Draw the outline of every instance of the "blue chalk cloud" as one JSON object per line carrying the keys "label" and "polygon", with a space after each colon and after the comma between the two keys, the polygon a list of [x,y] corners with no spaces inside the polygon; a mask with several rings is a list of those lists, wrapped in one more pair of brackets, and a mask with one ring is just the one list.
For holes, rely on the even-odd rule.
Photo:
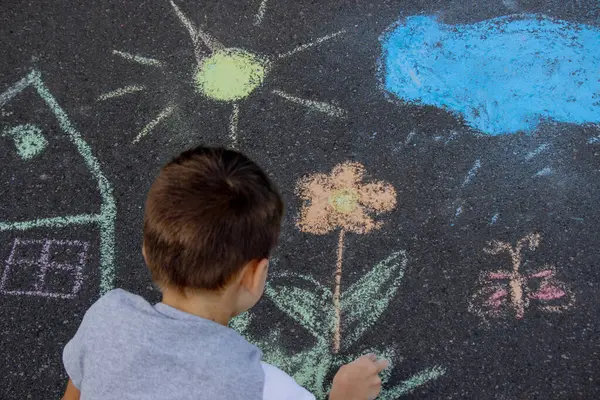
{"label": "blue chalk cloud", "polygon": [[411,16],[393,26],[381,39],[383,50],[381,69],[385,90],[406,102],[442,107],[461,115],[470,126],[490,135],[506,134],[534,130],[544,119],[577,124],[600,122],[600,29],[592,26],[567,22],[536,15],[519,15],[502,17],[467,25],[447,25],[430,16]]}

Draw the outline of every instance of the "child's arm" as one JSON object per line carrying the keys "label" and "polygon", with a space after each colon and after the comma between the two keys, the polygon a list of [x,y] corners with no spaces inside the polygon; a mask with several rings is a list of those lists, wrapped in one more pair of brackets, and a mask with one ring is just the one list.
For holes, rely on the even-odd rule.
{"label": "child's arm", "polygon": [[67,387],[63,396],[61,400],[80,400],[80,392],[76,387],[71,380],[72,379],[69,379]]}

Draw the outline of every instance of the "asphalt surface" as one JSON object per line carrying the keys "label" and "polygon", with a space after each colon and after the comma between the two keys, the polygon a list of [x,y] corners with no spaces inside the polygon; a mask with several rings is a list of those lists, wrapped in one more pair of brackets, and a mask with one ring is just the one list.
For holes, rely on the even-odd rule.
{"label": "asphalt surface", "polygon": [[[600,397],[600,268],[598,197],[600,193],[600,147],[589,140],[600,135],[600,127],[545,122],[529,134],[489,136],[468,127],[460,117],[441,109],[391,101],[381,88],[377,62],[381,54],[380,35],[400,17],[422,13],[438,15],[446,24],[469,23],[513,13],[540,13],[570,21],[600,26],[600,7],[596,1],[326,1],[268,1],[261,25],[254,24],[260,1],[179,1],[182,12],[225,45],[273,56],[343,29],[342,35],[282,60],[268,73],[263,85],[239,103],[238,146],[267,169],[281,188],[287,207],[276,269],[309,275],[326,286],[333,287],[337,234],[313,235],[300,232],[294,223],[302,203],[293,191],[300,177],[316,172],[329,173],[334,166],[345,161],[358,161],[366,167],[367,179],[388,181],[398,193],[396,210],[377,217],[384,225],[368,235],[346,235],[343,284],[355,283],[378,261],[399,250],[406,251],[408,262],[402,283],[387,309],[352,352],[380,343],[395,348],[398,355],[389,383],[391,387],[430,366],[443,365],[447,374],[416,389],[405,398],[460,399],[592,399]],[[115,226],[115,284],[158,302],[140,255],[142,207],[145,193],[161,165],[183,149],[197,144],[230,145],[231,104],[220,104],[196,93],[190,80],[196,64],[192,42],[168,1],[34,2],[3,1],[0,19],[0,92],[5,92],[34,69],[93,152],[113,189],[117,210]],[[20,249],[22,259],[37,259],[46,241],[73,240],[89,243],[81,286],[72,299],[0,292],[0,399],[58,399],[67,379],[61,363],[61,350],[76,330],[86,309],[100,294],[100,232],[94,225],[0,231],[0,271],[13,271],[4,284],[22,291],[31,288],[38,264],[8,264],[15,240],[28,241]],[[48,137],[45,152],[27,161],[18,156],[12,138],[0,136],[0,221],[20,221],[97,212],[102,205],[98,188],[76,147],[64,137],[60,122],[34,90],[27,90],[5,103],[0,116],[1,131],[22,124],[37,124]],[[482,272],[511,269],[510,257],[483,252],[491,240],[513,243],[531,232],[541,234],[538,249],[524,254],[523,268],[535,272],[547,265],[555,265],[556,279],[565,284],[575,302],[561,313],[547,313],[533,300],[521,318],[485,319],[468,309]],[[310,345],[311,338],[266,298],[256,309],[251,332],[263,338],[275,324],[286,332],[281,343],[290,353]],[[331,103],[347,111],[347,118],[336,118],[273,95],[275,89],[303,98]],[[132,143],[137,134],[168,105],[176,105],[172,115],[159,123],[138,142]],[[112,53],[114,49],[162,61],[162,69],[133,62]],[[130,85],[145,86],[144,91],[98,102],[101,94]],[[48,291],[60,291],[74,283],[68,274],[48,282]],[[58,250],[56,257],[73,258],[72,250]],[[467,179],[476,162],[481,166]],[[547,150],[528,156],[544,145]]]}

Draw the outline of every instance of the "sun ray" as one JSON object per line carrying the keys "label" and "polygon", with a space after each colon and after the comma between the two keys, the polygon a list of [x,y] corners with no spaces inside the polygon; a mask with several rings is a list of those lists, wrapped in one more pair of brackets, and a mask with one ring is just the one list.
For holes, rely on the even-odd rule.
{"label": "sun ray", "polygon": [[238,141],[238,135],[237,137],[239,118],[239,105],[236,103],[234,103],[232,112],[230,117],[229,126],[229,133],[233,148],[237,147]]}
{"label": "sun ray", "polygon": [[194,25],[185,15],[174,2],[175,1],[171,0],[170,2],[174,10],[181,22],[187,30],[191,38],[194,48],[195,56],[199,64],[203,57],[202,49],[199,47],[203,44],[212,52],[224,48],[224,46],[217,40],[210,35]]}
{"label": "sun ray", "polygon": [[203,53],[200,47],[200,44],[198,40],[198,29],[194,25],[185,15],[172,0],[170,2],[176,14],[185,28],[186,28],[191,38],[193,44],[194,52],[196,59],[199,64],[203,57]]}
{"label": "sun ray", "polygon": [[134,93],[146,90],[146,86],[134,85],[123,87],[100,95],[96,101],[102,101],[107,100],[113,98],[120,97],[125,95]]}
{"label": "sun ray", "polygon": [[121,51],[117,50],[113,50],[113,54],[117,55],[129,61],[135,62],[144,65],[158,67],[160,68],[163,67],[163,62],[159,60],[151,58],[141,56]]}
{"label": "sun ray", "polygon": [[225,46],[215,38],[206,32],[200,29],[198,29],[197,35],[198,35],[206,47],[207,47],[212,51],[221,50],[225,48]]}
{"label": "sun ray", "polygon": [[174,2],[175,1],[171,0],[170,2],[176,14],[180,20],[183,25],[187,30],[195,45],[197,33],[197,29],[194,25],[185,15]]}
{"label": "sun ray", "polygon": [[172,114],[176,107],[175,105],[169,104],[152,120],[141,130],[132,142],[132,143],[136,143],[140,141],[140,139],[147,135],[162,121],[168,117]]}
{"label": "sun ray", "polygon": [[346,110],[328,103],[305,99],[294,96],[284,92],[280,90],[273,90],[272,93],[281,97],[289,101],[303,106],[311,109],[328,115],[334,117],[341,118],[345,118],[347,114]]}
{"label": "sun ray", "polygon": [[0,95],[0,106],[2,106],[10,100],[17,94],[24,90],[30,83],[29,77],[25,77],[15,84],[5,92]]}
{"label": "sun ray", "polygon": [[299,46],[288,52],[277,55],[279,59],[285,58],[295,54],[306,50],[310,48],[318,45],[326,41],[334,38],[338,36],[346,33],[346,30],[341,30],[329,35],[324,36],[312,42]]}
{"label": "sun ray", "polygon": [[267,6],[268,0],[262,0],[256,15],[255,14],[254,24],[255,26],[259,26],[261,24],[265,14]]}

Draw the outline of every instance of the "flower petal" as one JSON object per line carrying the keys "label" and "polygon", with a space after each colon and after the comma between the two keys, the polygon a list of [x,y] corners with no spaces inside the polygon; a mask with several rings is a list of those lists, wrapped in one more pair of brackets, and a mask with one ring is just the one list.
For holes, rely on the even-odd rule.
{"label": "flower petal", "polygon": [[359,205],[352,213],[340,213],[335,211],[331,214],[333,219],[335,219],[335,224],[348,231],[359,234],[367,233],[374,229],[378,229],[381,225],[381,223],[376,223],[366,212],[365,208]]}
{"label": "flower petal", "polygon": [[328,202],[331,192],[332,185],[330,177],[324,174],[317,173],[301,179],[296,186],[296,192],[299,197],[305,201],[305,204],[300,211],[300,215],[296,223],[297,227],[304,232],[316,234],[325,234],[336,228],[334,226],[330,214],[330,208]]}
{"label": "flower petal", "polygon": [[364,175],[365,171],[365,167],[361,164],[356,162],[345,162],[334,167],[331,174],[331,179],[335,188],[352,188],[356,189],[358,184]]}
{"label": "flower petal", "polygon": [[335,220],[331,215],[331,210],[328,210],[327,203],[323,204],[320,202],[312,202],[302,207],[299,218],[296,223],[297,227],[303,232],[321,235],[330,232],[336,228]]}
{"label": "flower petal", "polygon": [[358,186],[359,202],[368,208],[379,212],[390,211],[394,209],[396,205],[396,192],[392,185],[382,181]]}
{"label": "flower petal", "polygon": [[330,177],[321,173],[316,173],[300,179],[296,186],[296,194],[305,201],[311,201],[314,199],[323,197],[328,198],[330,194],[332,183]]}

